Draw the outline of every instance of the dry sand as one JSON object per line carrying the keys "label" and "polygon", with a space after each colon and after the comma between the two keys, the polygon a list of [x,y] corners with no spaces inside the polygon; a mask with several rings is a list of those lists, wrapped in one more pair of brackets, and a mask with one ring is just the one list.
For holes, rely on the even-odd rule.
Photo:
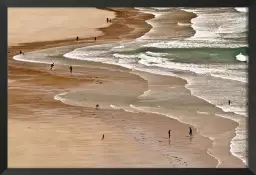
{"label": "dry sand", "polygon": [[[18,27],[13,27],[13,34],[9,33],[10,40],[9,45],[8,69],[8,111],[9,115],[8,126],[8,168],[21,167],[216,167],[217,160],[207,154],[207,150],[212,147],[212,142],[196,133],[192,139],[186,137],[188,126],[170,118],[154,114],[138,113],[131,113],[119,110],[107,110],[72,106],[64,104],[53,99],[55,95],[91,84],[107,87],[113,82],[121,81],[126,83],[127,89],[131,88],[133,83],[137,85],[136,93],[142,93],[147,89],[148,83],[139,76],[132,74],[126,69],[115,66],[108,66],[101,64],[88,65],[86,69],[75,69],[83,76],[76,76],[70,77],[65,66],[59,66],[50,73],[45,65],[19,62],[11,58],[21,50],[28,51],[63,45],[68,45],[78,43],[73,39],[61,40],[67,36],[73,37],[69,31],[62,29],[58,36],[60,40],[55,41],[28,43],[32,41],[40,41],[40,39],[24,34],[18,35],[20,31]],[[139,37],[150,30],[150,26],[144,21],[153,17],[152,15],[138,13],[135,9],[115,9],[116,17],[110,26],[99,30],[105,34],[97,38],[97,43],[118,41],[120,39],[129,39]],[[94,44],[91,31],[98,31],[92,29],[83,31],[84,27],[81,23],[81,17],[75,26],[73,19],[65,24],[81,32],[81,36],[91,36],[79,42],[83,43]],[[32,21],[43,14],[45,19],[52,18],[51,23],[60,24],[64,19],[57,14],[32,11],[34,16],[28,14]],[[106,15],[113,15],[113,9],[101,13],[98,9],[94,9],[96,14],[101,14],[94,21],[95,28],[104,26]],[[52,32],[47,33],[48,28],[44,27],[47,34],[45,41],[53,39],[54,35]],[[27,34],[33,33],[32,23],[27,21]],[[170,79],[176,84],[184,86],[185,82],[180,79]],[[172,140],[167,139],[167,132],[172,127]],[[78,16],[82,13],[89,13],[74,10],[72,16]],[[21,43],[27,43],[20,46],[12,46],[10,43]],[[14,23],[18,23],[20,19],[12,19]],[[101,140],[103,132],[106,139]],[[92,20],[83,19],[87,22]],[[103,65],[106,69],[101,69]]]}
{"label": "dry sand", "polygon": [[76,8],[75,10],[72,8],[8,8],[8,45],[15,45],[19,43],[41,41],[46,41],[61,40],[75,38],[78,36],[81,38],[95,37],[104,34],[97,29],[99,28],[105,27],[111,24],[106,22],[106,18],[111,18],[111,19],[115,17],[115,13],[110,11],[102,10],[94,8]]}

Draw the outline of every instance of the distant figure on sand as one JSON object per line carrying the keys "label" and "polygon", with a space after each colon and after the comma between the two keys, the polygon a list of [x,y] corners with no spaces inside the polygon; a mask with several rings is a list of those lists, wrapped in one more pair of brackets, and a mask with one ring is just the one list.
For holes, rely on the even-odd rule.
{"label": "distant figure on sand", "polygon": [[96,42],[96,37],[94,39]]}
{"label": "distant figure on sand", "polygon": [[54,64],[53,62],[50,66],[50,70],[52,70],[54,66]]}
{"label": "distant figure on sand", "polygon": [[231,101],[229,99],[228,102],[229,106],[231,103]]}
{"label": "distant figure on sand", "polygon": [[171,130],[168,131],[169,139],[171,135]]}
{"label": "distant figure on sand", "polygon": [[22,54],[22,51],[20,51],[20,54]]}
{"label": "distant figure on sand", "polygon": [[108,24],[109,20],[109,19],[107,18],[106,20]]}
{"label": "distant figure on sand", "polygon": [[72,73],[72,66],[70,66],[69,68],[71,75]]}
{"label": "distant figure on sand", "polygon": [[102,136],[102,141],[104,138],[104,133]]}
{"label": "distant figure on sand", "polygon": [[192,136],[192,129],[193,128],[189,127],[189,136]]}
{"label": "distant figure on sand", "polygon": [[79,39],[78,35],[76,38],[77,42]]}
{"label": "distant figure on sand", "polygon": [[97,111],[98,110],[100,106],[99,105],[98,103],[96,106]]}

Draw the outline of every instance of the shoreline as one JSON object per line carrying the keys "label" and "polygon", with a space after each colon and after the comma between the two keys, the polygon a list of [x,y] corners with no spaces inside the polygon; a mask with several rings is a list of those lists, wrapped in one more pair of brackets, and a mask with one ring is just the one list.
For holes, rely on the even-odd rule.
{"label": "shoreline", "polygon": [[[53,47],[73,44],[78,43],[74,41],[70,39],[71,40],[53,41],[45,42],[25,43],[24,42],[22,46],[14,47],[8,47],[8,51],[13,49],[18,51],[20,49],[24,49],[26,53],[26,50],[23,48],[29,48],[27,51],[38,50],[42,49],[43,48]],[[116,28],[120,29],[120,25],[116,24],[114,27],[113,24],[109,26],[110,27],[99,29],[103,31],[103,33],[106,32],[105,35],[111,29],[113,33],[109,36],[105,38],[104,35],[97,38],[100,40],[107,40],[102,42],[107,44],[108,40],[116,40],[123,38],[121,39],[134,39],[130,36],[134,36],[132,37],[137,38],[139,34],[137,33],[133,34],[135,35],[128,34],[129,37],[125,36],[127,33],[132,33],[132,29],[129,29],[129,27],[125,27],[125,25],[122,29],[122,32],[126,33],[123,37],[122,34],[119,33],[120,36],[119,37],[117,33],[116,35],[116,31],[113,32],[113,29]],[[12,69],[10,70],[15,72],[15,67],[13,67],[9,65],[11,63],[16,63],[19,65],[15,60],[12,60],[11,54],[10,54],[8,59],[8,67],[11,68]],[[92,38],[88,38],[80,41],[79,43],[86,42],[84,43],[94,44],[94,42],[87,41],[90,40],[94,39]],[[119,13],[119,18],[122,18],[127,12],[124,11]],[[145,19],[150,18],[152,19],[152,16],[148,15],[149,16],[145,15],[146,16]],[[118,14],[116,19],[113,19],[113,23],[118,19]],[[79,79],[78,81],[74,81],[75,83],[80,84]],[[25,64],[32,66],[31,65],[33,64],[29,63],[24,63]],[[32,67],[32,71],[39,73],[40,72],[35,71]],[[24,66],[23,63],[22,63],[19,63],[23,66]],[[174,123],[180,122],[181,124],[181,122],[177,120],[178,121]],[[148,24],[142,24],[145,26]],[[26,70],[22,71],[25,72],[26,72]],[[92,78],[92,82],[94,81]],[[67,86],[65,82],[65,86]],[[171,120],[175,120],[177,119],[173,119]],[[51,100],[55,101],[54,99]],[[58,101],[55,102],[59,103]],[[145,20],[144,23],[146,23]],[[99,43],[98,40],[97,43]],[[34,64],[37,65],[37,64],[38,63]],[[149,28],[148,31],[150,30]],[[65,103],[64,106],[66,105]],[[188,124],[183,124],[186,125]]]}

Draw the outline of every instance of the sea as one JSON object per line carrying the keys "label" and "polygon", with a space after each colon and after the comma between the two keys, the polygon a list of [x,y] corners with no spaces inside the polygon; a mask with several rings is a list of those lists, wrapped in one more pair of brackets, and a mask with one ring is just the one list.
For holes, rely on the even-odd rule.
{"label": "sea", "polygon": [[[162,8],[152,7],[150,8],[136,8],[141,12],[153,14],[155,18],[145,21],[153,27],[149,32],[139,38],[128,42],[122,41],[113,43],[96,45],[84,47],[78,45],[71,47],[64,47],[49,49],[27,53],[26,55],[18,55],[13,58],[17,60],[32,62],[50,63],[54,60],[55,64],[61,63],[65,64],[67,60],[71,60],[97,62],[108,64],[117,65],[133,70],[152,73],[157,75],[172,76],[178,77],[187,81],[186,88],[190,91],[192,95],[201,99],[215,106],[224,112],[220,114],[216,113],[215,115],[221,117],[228,118],[239,123],[239,125],[236,130],[236,135],[232,140],[230,144],[230,152],[247,164],[247,135],[246,118],[248,117],[247,106],[247,89],[248,81],[247,77],[249,59],[248,54],[247,34],[248,34],[248,8],[181,8]],[[167,100],[165,92],[171,94],[172,89],[159,93],[154,92],[154,87],[143,93],[137,100],[145,100],[129,104],[130,112],[138,110],[143,110],[149,112],[161,113],[159,109],[154,111],[155,108],[163,108],[162,114],[178,119],[180,118],[169,114],[162,100]],[[189,22],[179,22],[174,24],[172,20],[168,20],[170,16],[174,16],[177,11],[181,12],[194,13],[195,17]],[[168,32],[173,25],[178,29],[185,27],[189,28],[195,33],[191,36],[187,36],[184,32],[178,32],[169,36]],[[55,100],[62,100],[70,97],[66,92],[55,96]],[[157,106],[153,106],[152,99],[156,102],[159,97],[161,100]],[[63,59],[53,59],[57,55],[64,55]],[[120,106],[110,104],[111,108],[123,108]],[[231,100],[231,105],[227,104],[228,100]],[[180,120],[186,123],[186,119]],[[201,110],[197,113],[204,113]]]}

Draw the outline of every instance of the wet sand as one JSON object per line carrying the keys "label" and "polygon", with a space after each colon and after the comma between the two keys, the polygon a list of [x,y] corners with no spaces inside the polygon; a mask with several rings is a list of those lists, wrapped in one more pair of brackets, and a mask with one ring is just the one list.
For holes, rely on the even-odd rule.
{"label": "wet sand", "polygon": [[[116,89],[115,83],[121,83],[125,85],[126,90],[133,90],[131,95],[137,96],[143,94],[149,87],[149,82],[145,80],[145,76],[155,79],[154,75],[137,72],[133,74],[127,69],[109,65],[100,64],[88,64],[87,69],[75,68],[75,72],[72,78],[69,74],[67,66],[57,65],[53,71],[49,71],[48,65],[15,61],[11,58],[21,50],[25,52],[39,49],[80,43],[95,44],[92,34],[90,37],[77,42],[73,39],[59,40],[42,42],[24,43],[18,46],[9,45],[8,70],[8,111],[9,115],[8,126],[8,168],[21,167],[217,167],[218,161],[206,152],[214,145],[211,140],[196,133],[197,129],[193,128],[194,134],[192,138],[188,137],[188,126],[176,120],[162,115],[143,113],[132,113],[121,110],[102,109],[98,110],[86,107],[68,105],[53,99],[56,94],[82,89],[90,85],[94,85],[103,89]],[[151,15],[140,13],[133,9],[107,9],[117,14],[111,25],[104,28],[98,28],[104,34],[97,37],[96,44],[136,38],[149,31],[152,27],[144,21],[154,17]],[[224,166],[237,167],[242,164],[234,156],[228,155]],[[172,84],[183,87],[187,83],[180,78],[168,77]],[[235,128],[237,123],[226,120],[222,128]],[[224,155],[230,153],[222,147],[216,151],[223,150],[220,154]],[[172,138],[168,139],[168,129],[172,129]],[[159,81],[153,83],[160,83],[166,79],[161,75]],[[62,30],[63,36],[68,35]],[[105,139],[101,140],[103,134],[105,135]],[[94,92],[97,93],[97,87]]]}

